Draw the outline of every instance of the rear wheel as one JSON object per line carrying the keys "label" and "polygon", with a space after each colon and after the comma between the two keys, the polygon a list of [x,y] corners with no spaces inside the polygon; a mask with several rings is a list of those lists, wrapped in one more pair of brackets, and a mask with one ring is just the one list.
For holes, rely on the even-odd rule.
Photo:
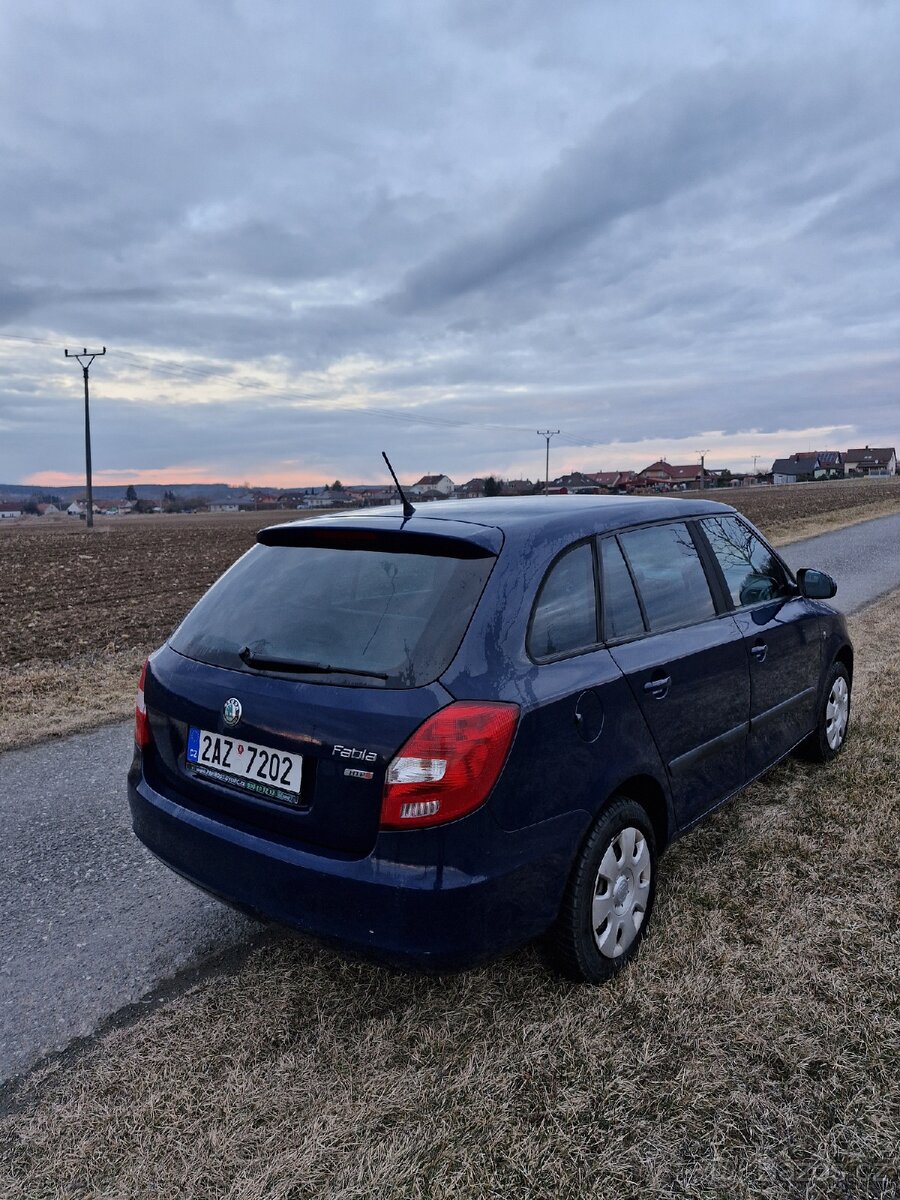
{"label": "rear wheel", "polygon": [[842,662],[834,662],[827,678],[819,710],[816,729],[799,748],[799,755],[809,761],[825,763],[837,755],[845,743],[848,730],[850,713],[851,683],[849,673]]}
{"label": "rear wheel", "polygon": [[557,920],[547,936],[546,945],[550,958],[562,973],[581,982],[600,983],[613,976],[635,956],[652,910],[656,883],[656,846],[652,824],[644,808],[626,797],[617,797],[600,816],[575,862]]}

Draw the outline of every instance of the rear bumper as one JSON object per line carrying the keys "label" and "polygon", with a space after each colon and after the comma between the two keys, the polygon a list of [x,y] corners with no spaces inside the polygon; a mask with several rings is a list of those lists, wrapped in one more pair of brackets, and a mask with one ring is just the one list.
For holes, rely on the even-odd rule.
{"label": "rear bumper", "polygon": [[135,834],[166,865],[196,885],[228,901],[366,957],[431,971],[461,969],[520,945],[545,931],[555,918],[575,850],[583,833],[588,814],[573,813],[512,834],[501,831],[485,812],[473,815],[485,824],[477,871],[453,864],[455,842],[471,846],[472,835],[457,839],[453,827],[380,835],[373,853],[362,859],[312,851],[264,837],[182,805],[155,790],[142,775],[138,762],[129,779],[129,798]]}

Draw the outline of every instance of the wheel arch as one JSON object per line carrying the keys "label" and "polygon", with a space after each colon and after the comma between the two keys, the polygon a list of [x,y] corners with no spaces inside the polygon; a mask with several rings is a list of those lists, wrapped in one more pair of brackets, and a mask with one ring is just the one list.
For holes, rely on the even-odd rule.
{"label": "wheel arch", "polygon": [[616,798],[623,796],[638,803],[647,813],[653,826],[657,850],[660,854],[672,840],[673,826],[668,798],[665,790],[659,781],[651,775],[639,774],[625,779],[611,792],[598,812],[598,818]]}
{"label": "wheel arch", "polygon": [[852,685],[854,664],[854,654],[852,646],[848,643],[844,643],[838,650],[834,657],[833,661],[841,663],[846,669],[848,673]]}

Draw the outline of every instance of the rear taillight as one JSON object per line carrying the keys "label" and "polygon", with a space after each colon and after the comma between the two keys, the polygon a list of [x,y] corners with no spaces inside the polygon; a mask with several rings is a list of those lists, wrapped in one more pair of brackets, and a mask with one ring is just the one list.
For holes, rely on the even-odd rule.
{"label": "rear taillight", "polygon": [[385,829],[404,829],[442,824],[471,812],[485,801],[496,781],[505,762],[518,723],[519,709],[517,704],[459,701],[450,704],[426,720],[404,745],[388,767],[382,803],[381,827]]}
{"label": "rear taillight", "polygon": [[152,734],[146,708],[144,691],[147,669],[147,663],[145,662],[141,671],[136,699],[135,714],[135,741],[138,747],[143,750],[152,743]]}

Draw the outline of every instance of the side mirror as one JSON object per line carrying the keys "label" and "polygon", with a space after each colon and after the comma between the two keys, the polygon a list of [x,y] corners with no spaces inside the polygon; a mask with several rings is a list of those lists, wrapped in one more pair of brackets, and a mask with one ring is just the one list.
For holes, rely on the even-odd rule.
{"label": "side mirror", "polygon": [[824,572],[813,569],[804,568],[797,571],[797,580],[801,594],[807,598],[812,599],[826,600],[831,598],[836,594],[837,585],[833,578]]}

